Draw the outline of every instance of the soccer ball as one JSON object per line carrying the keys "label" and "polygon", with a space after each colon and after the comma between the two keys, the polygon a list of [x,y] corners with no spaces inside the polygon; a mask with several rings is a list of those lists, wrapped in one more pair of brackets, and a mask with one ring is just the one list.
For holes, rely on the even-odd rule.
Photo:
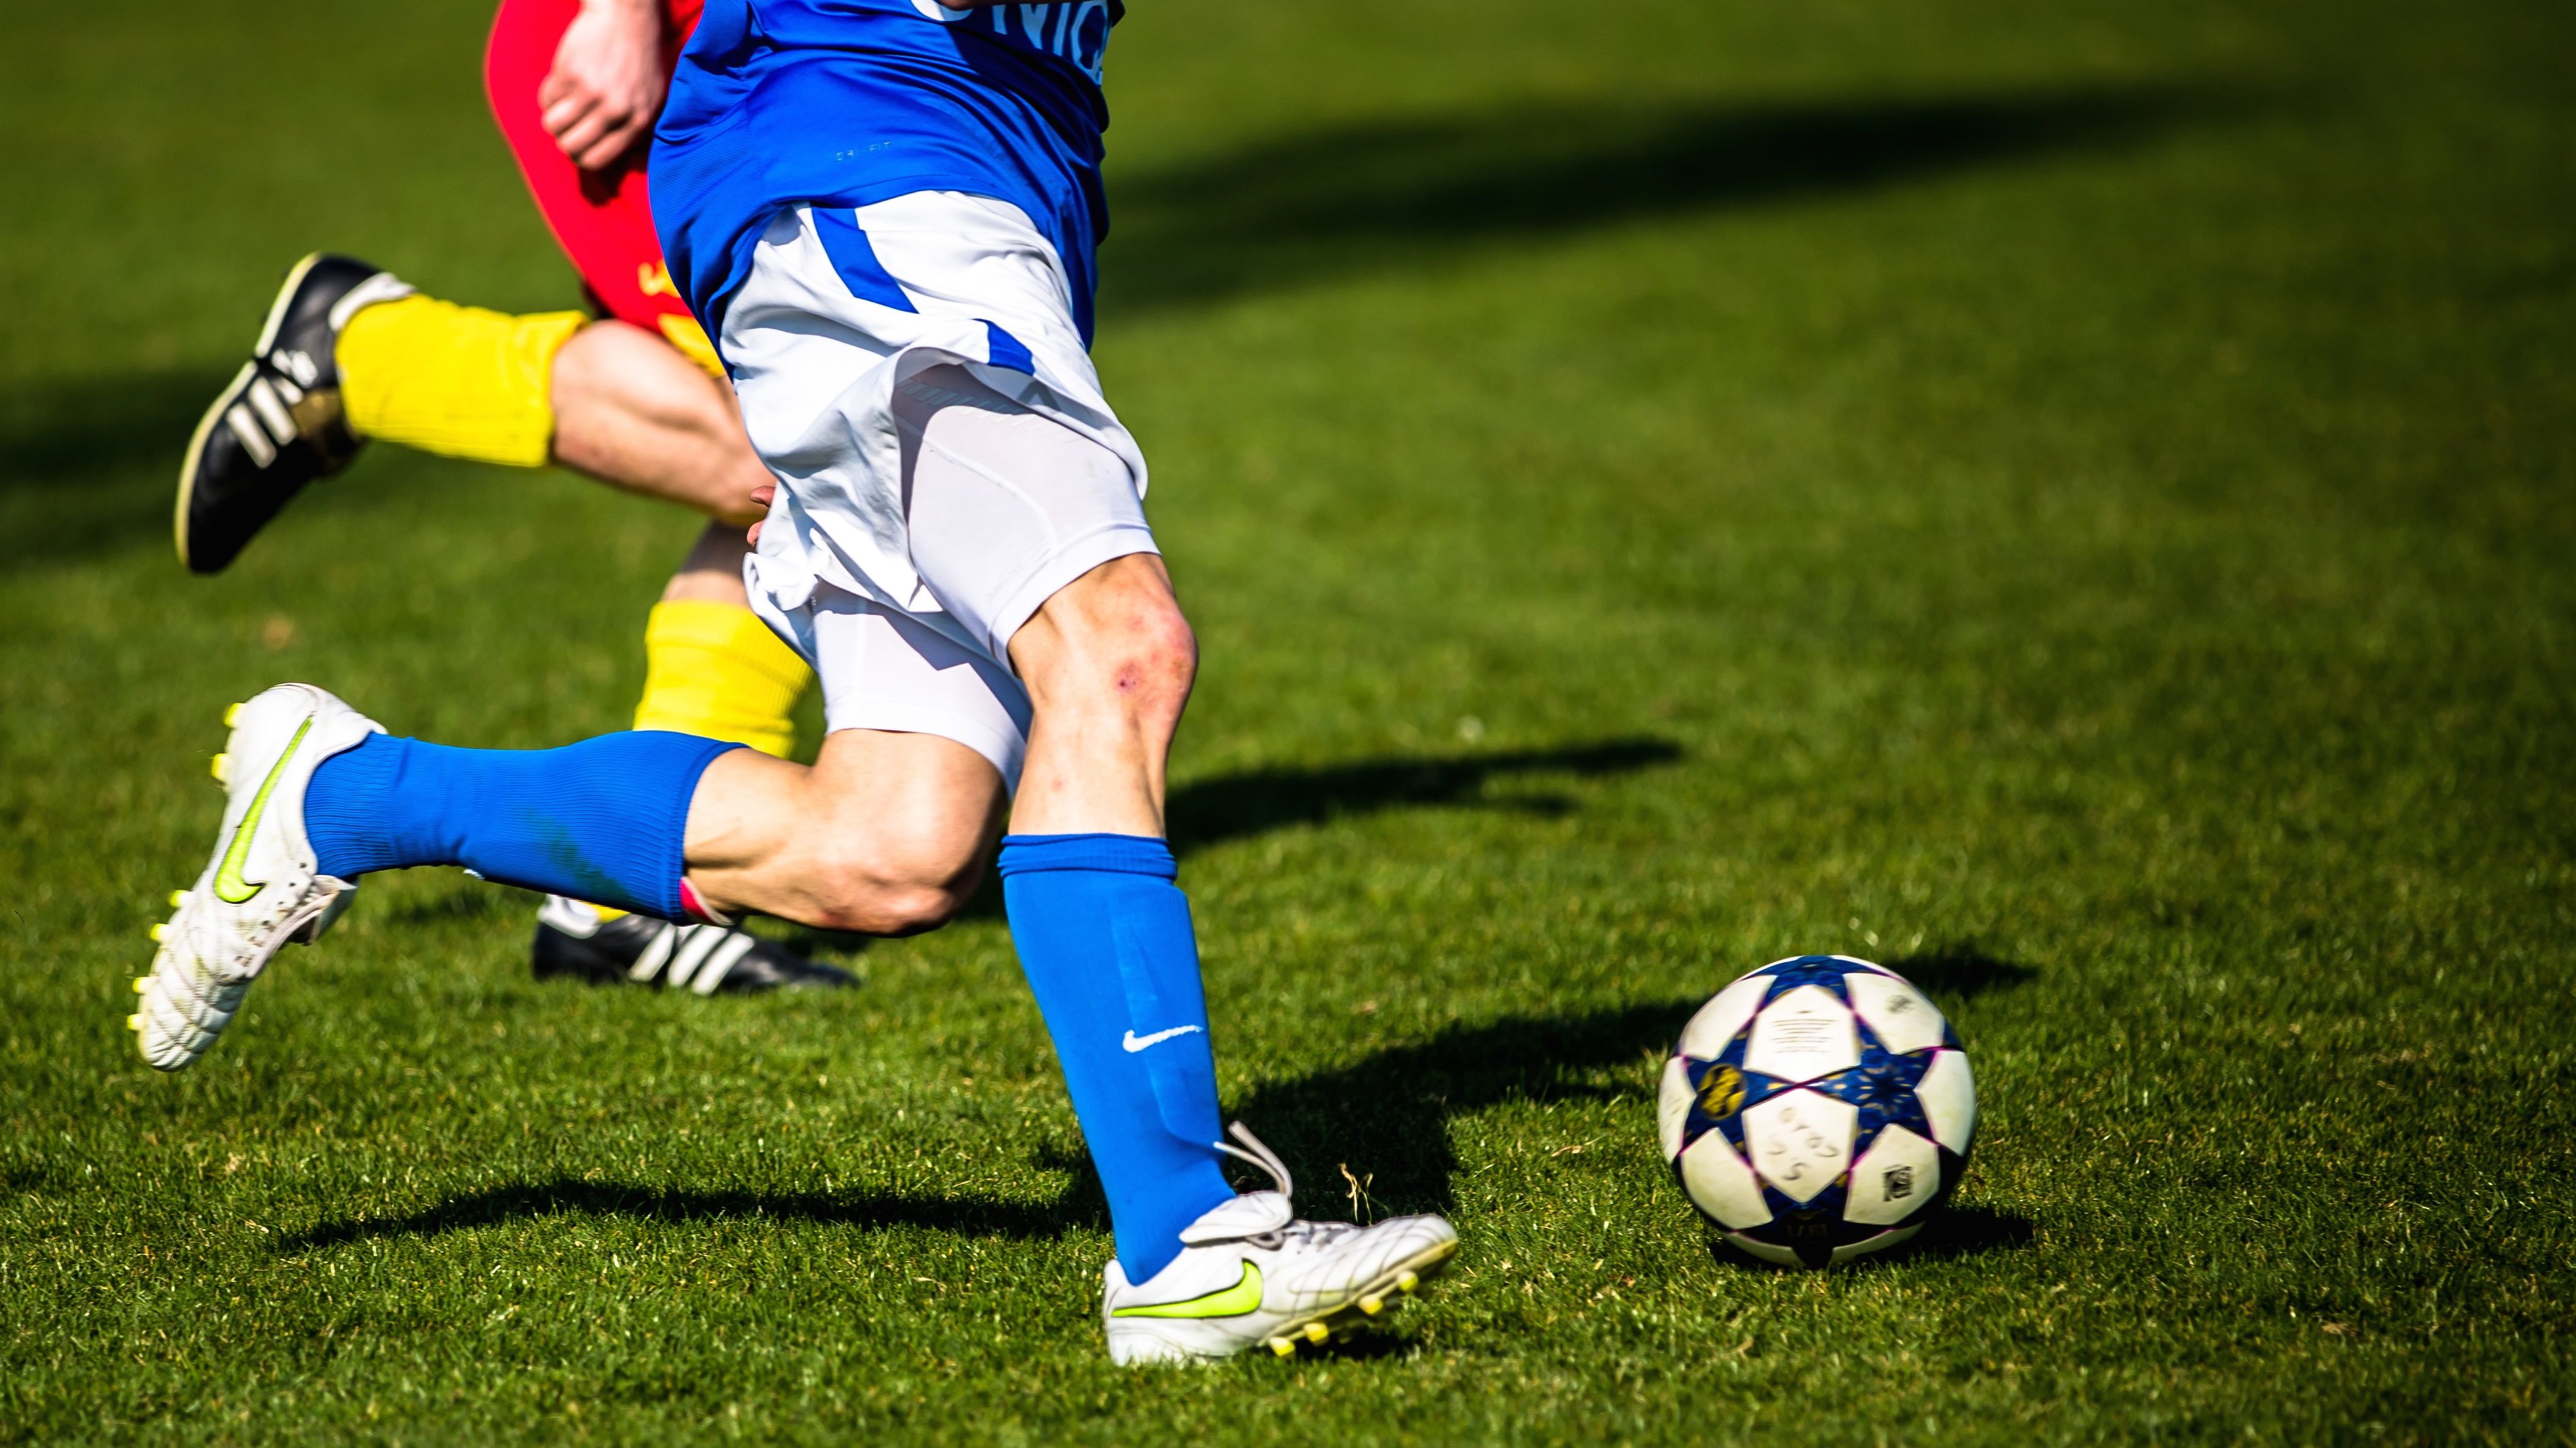
{"label": "soccer ball", "polygon": [[1908,982],[1874,963],[1843,956],[1802,956],[1769,964],[1736,980],[1704,1005],[1685,1026],[1661,1076],[1658,1117],[1660,1146],[1689,1199],[1739,1250],[1778,1266],[1820,1268],[1900,1244],[1916,1235],[1941,1206],[1966,1166],[1977,1111],[1968,1059],[1942,1014]]}

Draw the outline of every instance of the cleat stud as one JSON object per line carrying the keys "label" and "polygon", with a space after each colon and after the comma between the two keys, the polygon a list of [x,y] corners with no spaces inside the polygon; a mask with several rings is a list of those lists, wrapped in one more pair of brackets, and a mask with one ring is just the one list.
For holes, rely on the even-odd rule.
{"label": "cleat stud", "polygon": [[127,1016],[126,1021],[126,1027],[129,1031],[140,1032],[142,1028],[142,1017],[140,1013]]}
{"label": "cleat stud", "polygon": [[150,927],[149,934],[150,939],[157,943],[165,941],[168,935],[168,927],[166,923],[156,923]]}
{"label": "cleat stud", "polygon": [[1382,1313],[1386,1307],[1383,1297],[1375,1294],[1361,1297],[1357,1303],[1363,1313],[1373,1317]]}
{"label": "cleat stud", "polygon": [[189,898],[189,892],[182,890],[173,890],[168,897],[168,903],[174,909],[184,907]]}
{"label": "cleat stud", "polygon": [[210,774],[219,783],[228,782],[229,759],[228,753],[219,753],[212,758],[210,765]]}
{"label": "cleat stud", "polygon": [[133,992],[139,995],[147,992],[151,982],[151,976],[136,977],[132,983]]}
{"label": "cleat stud", "polygon": [[245,705],[239,701],[227,707],[223,716],[223,721],[227,728],[235,726]]}
{"label": "cleat stud", "polygon": [[1303,1335],[1308,1341],[1319,1345],[1328,1341],[1330,1334],[1328,1327],[1321,1321],[1309,1323],[1303,1330]]}
{"label": "cleat stud", "polygon": [[1402,1293],[1411,1294],[1418,1287],[1420,1279],[1417,1273],[1408,1270],[1400,1276],[1396,1283],[1397,1290]]}
{"label": "cleat stud", "polygon": [[1279,1357],[1290,1357],[1295,1354],[1297,1345],[1294,1339],[1286,1337],[1270,1339],[1268,1346]]}

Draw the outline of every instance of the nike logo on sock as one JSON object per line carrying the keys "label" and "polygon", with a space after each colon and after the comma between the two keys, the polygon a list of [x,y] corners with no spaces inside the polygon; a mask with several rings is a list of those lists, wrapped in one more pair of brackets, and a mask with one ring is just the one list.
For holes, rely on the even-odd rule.
{"label": "nike logo on sock", "polygon": [[1139,1038],[1131,1029],[1125,1032],[1122,1044],[1125,1052],[1136,1053],[1167,1040],[1189,1033],[1199,1032],[1202,1028],[1196,1025],[1185,1025],[1164,1030]]}

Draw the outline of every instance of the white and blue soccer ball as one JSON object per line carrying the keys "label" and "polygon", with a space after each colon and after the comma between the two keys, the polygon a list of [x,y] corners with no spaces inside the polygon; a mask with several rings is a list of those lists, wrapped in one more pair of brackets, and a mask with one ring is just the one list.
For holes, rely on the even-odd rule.
{"label": "white and blue soccer ball", "polygon": [[1844,956],[1803,956],[1775,962],[1742,976],[1710,1000],[1687,1023],[1665,1067],[1659,1091],[1658,1128],[1663,1154],[1692,1203],[1739,1249],[1761,1260],[1787,1267],[1823,1268],[1909,1241],[1940,1210],[1967,1164],[1976,1117],[1973,1077],[1957,1036],[1937,1008],[1902,976],[1870,962]]}

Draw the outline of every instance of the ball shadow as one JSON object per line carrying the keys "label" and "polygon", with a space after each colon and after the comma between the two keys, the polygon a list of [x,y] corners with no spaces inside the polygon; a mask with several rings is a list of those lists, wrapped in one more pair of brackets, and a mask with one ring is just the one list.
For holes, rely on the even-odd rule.
{"label": "ball shadow", "polygon": [[[1963,1259],[2024,1250],[2036,1235],[2036,1224],[2018,1214],[1980,1207],[1942,1209],[1916,1238],[1899,1246],[1824,1270],[1844,1272],[1886,1270],[1917,1262]],[[1817,1269],[1784,1266],[1759,1259],[1737,1249],[1712,1228],[1706,1242],[1712,1257],[1725,1265],[1785,1276],[1805,1275]]]}
{"label": "ball shadow", "polygon": [[1944,943],[1929,951],[1913,953],[1883,963],[1930,995],[1963,1000],[2017,988],[2037,978],[2037,968],[1984,953],[1972,942]]}

